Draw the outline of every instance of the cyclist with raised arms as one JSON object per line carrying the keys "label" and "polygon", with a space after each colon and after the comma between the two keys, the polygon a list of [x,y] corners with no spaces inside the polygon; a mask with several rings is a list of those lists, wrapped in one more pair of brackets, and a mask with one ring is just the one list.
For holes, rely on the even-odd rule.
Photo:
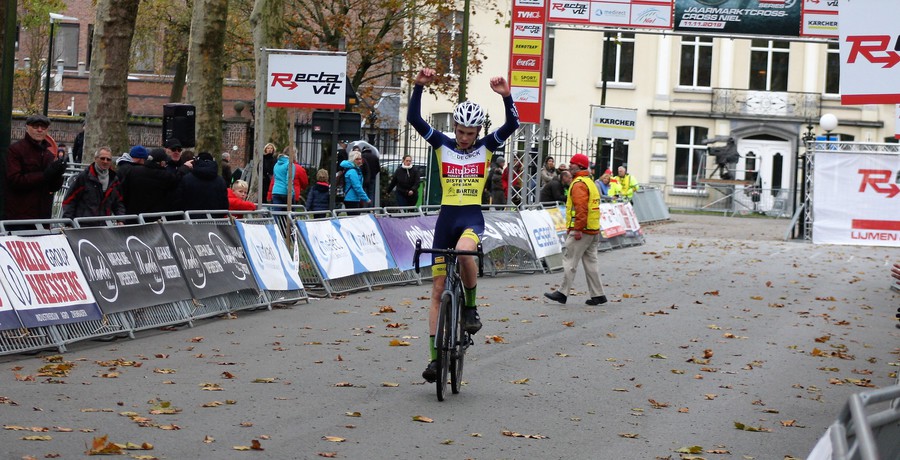
{"label": "cyclist with raised arms", "polygon": [[[423,67],[415,78],[415,84],[408,106],[408,121],[435,150],[440,173],[442,200],[431,248],[476,251],[484,230],[484,219],[481,209],[481,194],[485,184],[493,155],[519,126],[518,115],[512,99],[510,86],[504,77],[493,77],[490,81],[491,89],[503,97],[506,119],[500,128],[484,137],[478,138],[486,117],[482,107],[470,101],[460,102],[454,110],[454,139],[431,127],[421,116],[421,100],[423,88],[435,80],[435,70]],[[433,255],[432,264],[433,286],[429,316],[429,333],[430,361],[422,377],[429,382],[434,382],[438,377],[437,352],[434,344],[441,297],[446,277],[446,266],[441,255]],[[459,256],[459,263],[465,298],[461,321],[463,329],[470,334],[478,332],[482,326],[476,307],[477,267],[473,256]]]}

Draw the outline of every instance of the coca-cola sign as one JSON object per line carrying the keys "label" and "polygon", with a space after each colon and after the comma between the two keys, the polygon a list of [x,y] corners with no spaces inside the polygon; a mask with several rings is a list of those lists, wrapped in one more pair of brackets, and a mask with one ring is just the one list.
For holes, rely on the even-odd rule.
{"label": "coca-cola sign", "polygon": [[540,70],[541,66],[541,57],[537,56],[513,55],[511,61],[512,65],[511,66],[513,70]]}

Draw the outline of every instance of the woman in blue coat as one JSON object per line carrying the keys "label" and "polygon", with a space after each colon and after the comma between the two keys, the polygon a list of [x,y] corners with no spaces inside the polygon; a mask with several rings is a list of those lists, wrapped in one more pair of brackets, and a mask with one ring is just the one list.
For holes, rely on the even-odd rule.
{"label": "woman in blue coat", "polygon": [[[352,151],[349,155],[349,159],[341,162],[341,166],[344,170],[345,191],[344,204],[345,208],[352,209],[367,207],[371,205],[371,201],[364,189],[361,168],[363,161],[360,151]],[[348,211],[348,214],[357,214],[356,212],[352,213]]]}

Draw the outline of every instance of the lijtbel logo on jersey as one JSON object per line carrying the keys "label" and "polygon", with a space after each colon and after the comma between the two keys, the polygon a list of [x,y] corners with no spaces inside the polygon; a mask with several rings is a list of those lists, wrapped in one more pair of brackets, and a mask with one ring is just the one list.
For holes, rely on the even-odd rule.
{"label": "lijtbel logo on jersey", "polygon": [[442,176],[450,178],[479,177],[484,177],[485,165],[482,161],[478,163],[466,164],[461,164],[443,163],[443,167]]}

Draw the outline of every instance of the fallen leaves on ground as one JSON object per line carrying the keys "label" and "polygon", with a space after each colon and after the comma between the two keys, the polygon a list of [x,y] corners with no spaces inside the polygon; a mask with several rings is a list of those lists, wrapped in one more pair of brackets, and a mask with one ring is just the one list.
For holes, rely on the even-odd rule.
{"label": "fallen leaves on ground", "polygon": [[744,424],[740,422],[734,422],[734,427],[739,430],[747,431],[752,432],[771,432],[772,430],[768,428],[760,426],[756,427]]}
{"label": "fallen leaves on ground", "polygon": [[424,416],[418,415],[412,417],[412,420],[415,421],[425,423],[432,423],[435,421],[432,419]]}
{"label": "fallen leaves on ground", "polygon": [[537,434],[524,434],[515,432],[508,430],[502,430],[501,433],[504,436],[520,438],[537,439],[547,439],[548,437],[543,435]]}

